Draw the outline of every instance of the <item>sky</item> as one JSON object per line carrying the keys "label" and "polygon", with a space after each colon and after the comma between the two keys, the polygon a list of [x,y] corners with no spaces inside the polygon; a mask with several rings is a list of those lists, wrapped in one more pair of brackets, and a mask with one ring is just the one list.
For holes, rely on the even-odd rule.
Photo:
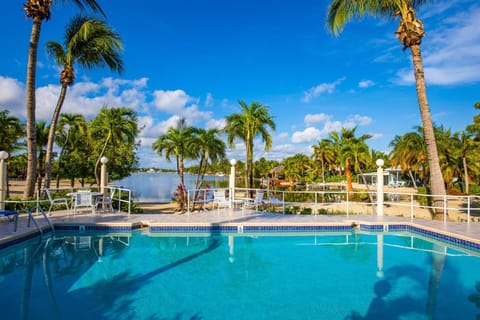
{"label": "sky", "polygon": [[[329,1],[315,0],[299,0],[294,2],[282,0],[179,0],[173,1],[121,0],[113,1],[97,0],[105,13],[107,24],[120,34],[124,48],[122,55],[126,70],[120,75],[103,68],[86,70],[76,66],[76,82],[68,90],[62,113],[82,113],[90,121],[103,106],[133,108],[137,113],[141,127],[138,154],[141,167],[173,168],[175,164],[168,162],[153,151],[152,143],[183,116],[189,125],[206,129],[223,127],[227,116],[241,111],[238,101],[252,102],[257,101],[267,106],[276,124],[272,149],[265,153],[261,139],[255,140],[254,159],[278,160],[301,153],[311,156],[313,145],[328,137],[330,132],[355,127],[357,136],[368,134],[373,135],[366,143],[376,151],[391,152],[390,143],[396,135],[402,135],[422,125],[416,95],[410,50],[403,51],[393,32],[398,28],[398,19],[374,19],[369,17],[349,22],[337,37],[326,29],[325,20]],[[429,102],[433,124],[457,131],[464,130],[478,112],[472,105],[480,99],[478,95],[480,80],[480,3],[476,0],[433,0],[416,12],[427,33],[421,45]],[[2,2],[0,66],[0,110],[8,109],[12,115],[25,120],[25,82],[29,40],[32,22],[22,11],[24,0],[10,0]],[[45,45],[47,41],[62,42],[65,28],[69,20],[80,11],[72,5],[57,4],[53,9],[50,20],[43,23],[38,53],[37,76],[37,120],[46,120],[49,124],[60,90],[59,76],[61,69],[46,54]],[[227,149],[227,157],[245,161],[245,148],[239,140],[234,149]]]}

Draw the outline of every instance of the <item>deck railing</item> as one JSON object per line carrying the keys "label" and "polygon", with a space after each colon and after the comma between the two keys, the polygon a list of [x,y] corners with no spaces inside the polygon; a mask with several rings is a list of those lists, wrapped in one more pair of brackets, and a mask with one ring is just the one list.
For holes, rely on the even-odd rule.
{"label": "deck railing", "polygon": [[[377,215],[377,195],[376,190],[369,190],[349,192],[342,190],[325,190],[296,191],[282,190],[235,188],[234,198],[238,200],[249,198],[253,198],[255,193],[259,190],[265,191],[264,202],[264,210],[285,214],[291,213],[298,214],[349,214],[364,214]],[[384,215],[409,217],[411,219],[431,219],[435,211],[442,212],[444,221],[480,222],[480,196],[472,195],[466,196],[444,195],[435,197],[442,199],[441,205],[434,206],[433,195],[403,192],[388,191],[383,193],[384,197],[383,202]],[[188,190],[187,205],[189,213],[195,204],[196,210],[206,208],[213,200],[213,191],[219,189],[199,189],[195,194],[195,190]],[[222,188],[225,192],[229,193],[229,188]],[[193,194],[198,195],[194,200]]]}
{"label": "deck railing", "polygon": [[[110,195],[113,207],[118,209],[120,212],[122,207],[125,208],[125,212],[130,216],[131,211],[132,193],[130,189],[125,188],[118,186],[107,186],[105,189],[105,194]],[[30,200],[5,200],[6,205],[10,204],[14,210],[27,210],[34,207],[41,208],[48,208],[50,206],[50,202],[46,194],[44,189],[37,191],[34,198]],[[53,197],[64,197],[69,193],[83,189],[89,189],[95,191],[100,189],[97,187],[84,187],[86,188],[78,187],[69,187],[65,188],[51,188],[49,189]]]}

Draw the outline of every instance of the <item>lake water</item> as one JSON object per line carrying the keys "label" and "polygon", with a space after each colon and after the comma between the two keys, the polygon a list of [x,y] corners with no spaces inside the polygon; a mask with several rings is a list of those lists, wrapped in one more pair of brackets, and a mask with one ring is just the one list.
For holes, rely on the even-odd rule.
{"label": "lake water", "polygon": [[[177,173],[170,172],[152,173],[147,173],[139,172],[120,180],[113,182],[115,185],[119,185],[125,188],[132,189],[134,200],[140,202],[158,202],[162,203],[171,202],[173,194],[179,183],[179,177]],[[212,188],[217,187],[225,187],[228,183],[228,177],[214,176],[205,176],[205,180]],[[185,184],[187,189],[193,189],[196,177],[197,175],[185,174]]]}

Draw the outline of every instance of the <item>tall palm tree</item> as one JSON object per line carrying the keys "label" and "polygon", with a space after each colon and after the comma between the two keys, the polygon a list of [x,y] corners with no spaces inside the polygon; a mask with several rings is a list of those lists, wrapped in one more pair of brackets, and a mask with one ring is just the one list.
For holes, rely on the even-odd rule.
{"label": "tall palm tree", "polygon": [[276,131],[276,125],[272,117],[269,113],[269,107],[264,105],[259,102],[252,102],[249,107],[245,102],[238,100],[242,110],[242,113],[236,113],[231,115],[226,118],[226,125],[225,130],[227,134],[228,145],[233,148],[235,138],[239,138],[240,140],[244,141],[246,149],[246,159],[245,163],[246,167],[245,174],[245,186],[248,188],[253,188],[253,156],[254,138],[260,135],[264,144],[264,150],[267,151],[271,149],[272,145],[272,137],[268,129],[269,127],[272,131]]}
{"label": "tall palm tree", "polygon": [[100,111],[99,115],[91,122],[91,133],[92,141],[98,141],[100,149],[96,160],[94,169],[97,185],[100,185],[99,167],[101,158],[106,154],[107,148],[110,148],[113,153],[116,147],[127,144],[131,145],[135,144],[135,139],[139,131],[137,117],[134,110],[125,107],[111,108],[104,106]]}
{"label": "tall palm tree", "polygon": [[[441,208],[443,197],[446,193],[444,181],[441,170],[438,153],[433,124],[431,118],[430,109],[427,98],[423,64],[421,55],[420,46],[423,37],[425,33],[422,22],[416,18],[416,14],[415,10],[429,0],[359,0],[355,1],[349,0],[332,0],[327,12],[327,27],[337,36],[343,29],[345,24],[354,17],[361,18],[367,14],[377,17],[393,17],[400,16],[400,21],[399,26],[396,32],[397,37],[403,46],[403,50],[410,48],[412,56],[416,86],[417,97],[423,125],[425,142],[427,149],[427,154],[430,170],[430,180],[434,203],[435,207]],[[443,210],[435,210],[437,219],[443,218]]]}
{"label": "tall palm tree", "polygon": [[316,163],[320,162],[321,167],[322,183],[325,183],[325,167],[334,161],[335,153],[332,145],[332,141],[326,139],[322,139],[317,144],[312,146],[313,150],[312,158]]}
{"label": "tall palm tree", "polygon": [[[66,113],[60,115],[59,124],[56,131],[57,138],[57,142],[61,148],[58,159],[57,179],[57,183],[56,188],[59,189],[59,184],[61,168],[61,161],[64,154],[67,148],[73,149],[71,141],[73,140],[72,137],[76,134],[82,135],[86,133],[87,129],[87,123],[83,115],[77,114],[64,114]],[[47,188],[47,186],[44,187]]]}
{"label": "tall palm tree", "polygon": [[162,135],[153,143],[152,148],[156,151],[159,156],[165,156],[166,160],[170,161],[172,156],[175,156],[177,172],[180,180],[180,187],[181,191],[180,196],[180,208],[183,212],[185,202],[186,190],[184,180],[184,163],[185,159],[192,159],[198,156],[198,151],[193,145],[194,140],[195,142],[194,136],[196,129],[187,125],[185,118],[180,118],[177,122],[176,127],[170,127],[165,134]]}
{"label": "tall palm tree", "polygon": [[24,198],[33,196],[35,186],[37,158],[36,151],[36,131],[35,127],[36,123],[36,98],[35,94],[36,84],[36,70],[38,45],[40,37],[42,22],[50,19],[52,3],[67,2],[71,2],[75,4],[81,9],[88,7],[95,12],[99,12],[103,15],[105,14],[95,0],[28,0],[24,5],[24,10],[26,14],[27,18],[31,18],[33,22],[30,37],[30,41],[27,66],[26,85],[26,129],[27,151],[27,177],[23,196]]}
{"label": "tall palm tree", "polygon": [[60,75],[61,91],[54,111],[52,117],[48,139],[45,167],[45,188],[49,188],[50,184],[54,142],[57,122],[64,102],[68,87],[73,85],[75,76],[74,65],[76,64],[88,69],[96,67],[107,66],[113,71],[121,73],[123,70],[123,62],[119,53],[122,49],[122,45],[120,41],[120,36],[115,32],[104,22],[98,19],[79,15],[73,18],[68,25],[65,32],[63,45],[54,41],[47,42],[47,52],[63,69]]}

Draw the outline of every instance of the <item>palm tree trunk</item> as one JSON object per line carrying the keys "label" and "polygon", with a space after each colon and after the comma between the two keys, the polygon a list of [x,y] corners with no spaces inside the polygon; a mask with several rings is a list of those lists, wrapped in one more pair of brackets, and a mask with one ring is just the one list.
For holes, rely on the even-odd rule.
{"label": "palm tree trunk", "polygon": [[349,193],[353,192],[352,176],[351,175],[350,162],[348,158],[346,159],[345,168],[345,174],[347,182],[347,190]]}
{"label": "palm tree trunk", "polygon": [[52,176],[51,167],[52,169],[53,153],[53,147],[55,139],[55,135],[57,123],[59,118],[61,109],[63,105],[67,90],[68,87],[67,84],[62,84],[60,95],[57,102],[52,118],[50,126],[47,145],[45,165],[45,181],[44,185],[45,189],[50,188],[50,183]]}
{"label": "palm tree trunk", "polygon": [[443,204],[443,197],[446,193],[444,181],[440,166],[435,136],[429,107],[427,99],[423,65],[420,48],[419,45],[413,45],[410,47],[411,51],[414,69],[414,73],[416,81],[416,87],[417,95],[422,121],[427,152],[427,156],[430,169],[430,180],[434,206],[434,219],[443,219],[443,211],[441,208]]}
{"label": "palm tree trunk", "polygon": [[102,157],[104,156],[106,149],[107,146],[111,137],[111,133],[108,134],[103,147],[97,159],[95,164],[94,171],[97,186],[100,186],[100,179],[98,171],[98,167],[100,163]]}
{"label": "palm tree trunk", "polygon": [[27,149],[27,174],[23,198],[32,197],[35,190],[37,157],[36,134],[36,119],[35,115],[36,105],[35,91],[36,87],[36,74],[37,52],[41,28],[41,19],[34,19],[33,22],[30,39],[30,43],[27,67],[26,86],[26,127]]}
{"label": "palm tree trunk", "polygon": [[463,161],[464,173],[465,179],[464,177],[465,185],[465,192],[468,196],[469,192],[469,180],[468,173],[467,160],[465,156],[464,156],[462,160]]}
{"label": "palm tree trunk", "polygon": [[412,173],[412,171],[409,167],[408,172],[408,174],[412,182],[414,188],[417,189],[416,179],[415,178]]}

